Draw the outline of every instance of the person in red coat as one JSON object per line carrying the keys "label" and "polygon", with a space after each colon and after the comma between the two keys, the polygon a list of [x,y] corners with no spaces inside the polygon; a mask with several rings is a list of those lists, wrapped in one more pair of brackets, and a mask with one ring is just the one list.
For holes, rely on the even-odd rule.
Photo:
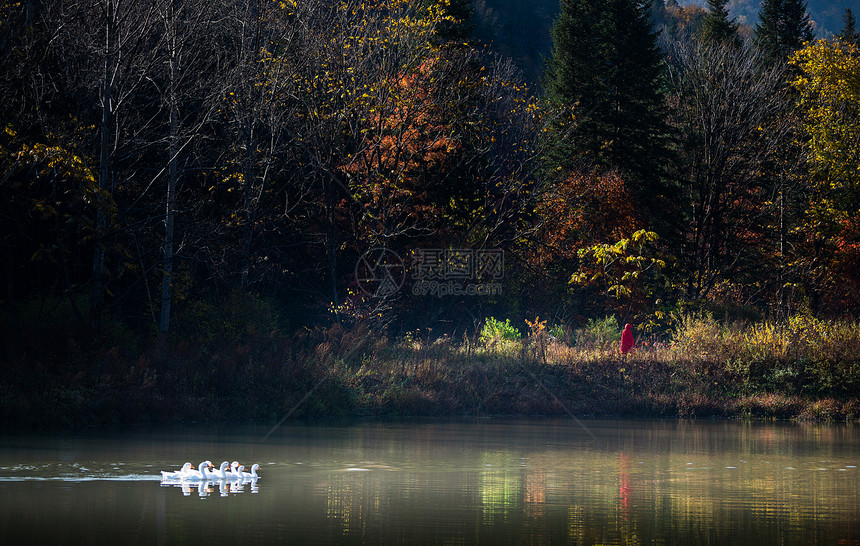
{"label": "person in red coat", "polygon": [[627,353],[634,347],[634,339],[632,333],[631,326],[628,322],[625,326],[621,336],[620,351],[622,355],[626,358]]}

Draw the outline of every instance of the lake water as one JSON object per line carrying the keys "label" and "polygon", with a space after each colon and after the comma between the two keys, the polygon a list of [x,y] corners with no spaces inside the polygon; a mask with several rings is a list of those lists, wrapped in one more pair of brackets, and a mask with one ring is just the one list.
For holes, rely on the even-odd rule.
{"label": "lake water", "polygon": [[[537,419],[290,424],[275,429],[249,427],[115,430],[47,436],[5,435],[0,440],[0,544],[672,544],[860,544],[860,427],[850,426],[693,421]],[[183,487],[161,484],[159,472],[208,459],[216,463],[237,460],[247,467],[260,462],[260,480],[239,486],[214,482]]]}

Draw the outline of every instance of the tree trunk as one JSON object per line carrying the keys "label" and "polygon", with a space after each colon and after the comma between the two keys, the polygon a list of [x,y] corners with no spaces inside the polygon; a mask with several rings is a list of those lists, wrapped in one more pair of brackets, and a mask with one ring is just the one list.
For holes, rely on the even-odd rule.
{"label": "tree trunk", "polygon": [[[98,183],[101,196],[106,194],[110,187],[109,180],[111,172],[110,164],[111,160],[110,139],[113,122],[112,102],[113,98],[113,77],[116,67],[116,46],[115,7],[113,1],[109,0],[105,6],[105,57],[102,89],[99,179]],[[103,305],[103,277],[105,257],[104,244],[104,237],[107,230],[107,217],[105,213],[105,204],[99,199],[94,241],[93,266],[91,284],[90,316],[94,327],[98,328]]]}
{"label": "tree trunk", "polygon": [[173,266],[174,256],[174,223],[178,169],[179,115],[177,101],[178,60],[175,11],[173,2],[170,3],[167,23],[168,31],[167,46],[169,50],[169,94],[170,116],[168,155],[168,175],[165,216],[165,236],[163,248],[163,271],[160,320],[159,327],[159,346],[163,346],[169,331],[172,297]]}

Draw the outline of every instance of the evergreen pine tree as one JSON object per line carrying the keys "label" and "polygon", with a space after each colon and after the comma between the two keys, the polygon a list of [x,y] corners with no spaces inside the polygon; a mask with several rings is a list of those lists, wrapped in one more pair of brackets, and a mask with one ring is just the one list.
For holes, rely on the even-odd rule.
{"label": "evergreen pine tree", "polygon": [[665,127],[662,58],[656,44],[656,34],[652,29],[648,4],[633,0],[562,0],[560,13],[552,29],[553,49],[544,80],[545,93],[550,101],[564,107],[574,107],[574,115],[577,125],[570,139],[557,133],[549,164],[566,170],[586,165],[621,169],[638,188],[639,197],[654,197],[661,193],[658,182],[668,159],[667,131]]}
{"label": "evergreen pine tree", "polygon": [[803,0],[764,0],[759,15],[760,20],[755,29],[755,41],[760,53],[767,62],[784,62],[790,54],[802,47],[804,43],[810,41],[814,36],[806,4]]}
{"label": "evergreen pine tree", "polygon": [[806,42],[811,41],[814,37],[814,33],[807,8],[807,3],[802,0],[783,0],[783,14],[782,41],[787,55],[802,48]]}
{"label": "evergreen pine tree", "polygon": [[769,60],[776,58],[779,50],[779,33],[781,10],[783,0],[764,0],[759,11],[759,21],[756,25],[754,39],[760,54]]}
{"label": "evergreen pine tree", "polygon": [[709,9],[708,14],[704,17],[702,31],[702,39],[707,42],[718,43],[725,43],[737,46],[741,46],[741,40],[738,31],[738,25],[734,18],[729,21],[728,12],[726,5],[729,0],[709,0],[708,5]]}
{"label": "evergreen pine tree", "polygon": [[843,28],[837,36],[838,38],[844,42],[856,45],[860,45],[860,37],[856,30],[856,20],[851,8],[846,8],[843,15]]}

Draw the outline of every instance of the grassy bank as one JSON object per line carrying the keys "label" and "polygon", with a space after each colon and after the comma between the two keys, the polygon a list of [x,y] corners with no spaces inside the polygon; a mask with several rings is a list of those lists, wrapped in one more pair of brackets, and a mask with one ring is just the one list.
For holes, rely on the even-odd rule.
{"label": "grassy bank", "polygon": [[245,332],[241,341],[211,338],[209,344],[177,342],[161,354],[128,342],[126,347],[103,340],[100,347],[83,347],[74,341],[73,331],[53,332],[49,344],[18,354],[7,350],[0,387],[0,411],[7,426],[88,426],[125,423],[161,423],[209,421],[274,423],[284,417],[323,418],[349,416],[556,415],[726,418],[753,417],[856,422],[860,417],[860,325],[798,318],[784,324],[725,325],[711,319],[686,319],[662,342],[641,342],[626,359],[619,358],[613,336],[594,335],[597,329],[574,331],[556,328],[553,336],[541,325],[533,324],[529,336],[507,335],[504,325],[474,337],[423,339],[417,335],[393,340],[358,327],[303,330],[291,336]]}

